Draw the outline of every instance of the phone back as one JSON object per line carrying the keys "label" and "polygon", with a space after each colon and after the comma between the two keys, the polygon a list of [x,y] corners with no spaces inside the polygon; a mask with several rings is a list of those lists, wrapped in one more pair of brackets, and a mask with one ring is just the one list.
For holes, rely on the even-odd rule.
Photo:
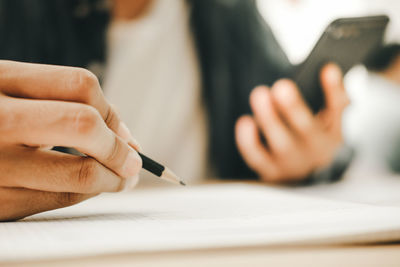
{"label": "phone back", "polygon": [[293,80],[297,83],[304,98],[307,103],[313,111],[315,113],[324,107],[324,95],[320,83],[320,70],[327,62],[333,62],[339,65],[344,74],[353,66],[360,63],[370,54],[382,44],[385,29],[389,20],[388,16],[374,16],[370,17],[346,18],[334,20],[327,28],[306,60],[295,69]]}

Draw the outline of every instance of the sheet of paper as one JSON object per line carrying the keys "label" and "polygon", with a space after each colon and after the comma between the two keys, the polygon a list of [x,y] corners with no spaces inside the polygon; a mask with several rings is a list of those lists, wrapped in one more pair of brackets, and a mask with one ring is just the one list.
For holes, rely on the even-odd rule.
{"label": "sheet of paper", "polygon": [[367,205],[305,197],[264,186],[240,184],[220,184],[203,186],[145,190],[121,194],[105,194],[75,206],[32,216],[20,222],[0,223],[0,260],[4,261],[61,258],[107,253],[148,252],[242,246],[329,243],[368,242],[387,240],[400,240],[400,208]]}

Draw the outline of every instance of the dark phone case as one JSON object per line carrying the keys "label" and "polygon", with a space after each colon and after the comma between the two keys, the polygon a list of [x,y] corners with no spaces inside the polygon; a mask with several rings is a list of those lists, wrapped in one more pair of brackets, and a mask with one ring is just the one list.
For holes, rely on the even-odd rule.
{"label": "dark phone case", "polygon": [[324,64],[331,62],[338,64],[344,74],[352,67],[357,64],[362,62],[365,58],[382,44],[384,32],[389,20],[388,16],[368,16],[370,17],[347,18],[338,19],[332,22],[327,28],[319,40],[306,60],[295,69],[293,79],[298,85],[305,100],[315,114],[324,107],[324,97],[322,89],[320,85],[320,71]]}

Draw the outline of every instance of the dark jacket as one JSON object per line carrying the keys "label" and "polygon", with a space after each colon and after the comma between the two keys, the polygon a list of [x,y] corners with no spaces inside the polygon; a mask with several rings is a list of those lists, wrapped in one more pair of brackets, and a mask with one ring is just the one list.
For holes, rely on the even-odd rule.
{"label": "dark jacket", "polygon": [[[256,176],[245,165],[239,154],[234,141],[234,125],[239,116],[250,112],[248,101],[250,92],[256,85],[263,84],[271,85],[277,79],[288,75],[291,65],[273,35],[271,30],[259,14],[254,0],[189,0],[191,8],[191,22],[201,66],[204,98],[208,113],[210,133],[210,156],[220,177],[231,178]],[[105,1],[87,0],[0,0],[0,58],[21,61],[87,67],[94,62],[105,63],[105,31],[109,18]]]}

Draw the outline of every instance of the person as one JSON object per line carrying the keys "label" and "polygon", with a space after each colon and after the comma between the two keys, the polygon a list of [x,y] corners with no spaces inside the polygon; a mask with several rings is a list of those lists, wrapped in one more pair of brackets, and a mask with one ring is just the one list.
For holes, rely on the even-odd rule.
{"label": "person", "polygon": [[[103,192],[115,192],[135,184],[142,163],[136,151],[142,151],[167,165],[181,176],[195,178],[196,174],[243,179],[256,177],[266,182],[282,182],[301,181],[317,170],[332,167],[336,152],[342,144],[341,117],[348,102],[340,69],[334,64],[325,65],[321,72],[321,81],[325,96],[326,107],[316,115],[311,114],[295,84],[287,78],[292,66],[257,10],[255,1],[193,0],[166,1],[160,0],[115,0],[111,2],[96,0],[58,0],[24,1],[0,0],[0,7],[0,93],[0,220],[14,220],[40,212],[72,205]],[[82,153],[78,155],[62,153],[47,148],[54,146],[71,147]],[[119,116],[109,101],[122,111]],[[130,130],[135,134],[141,145],[133,138]],[[105,98],[100,84],[104,85]]]}

